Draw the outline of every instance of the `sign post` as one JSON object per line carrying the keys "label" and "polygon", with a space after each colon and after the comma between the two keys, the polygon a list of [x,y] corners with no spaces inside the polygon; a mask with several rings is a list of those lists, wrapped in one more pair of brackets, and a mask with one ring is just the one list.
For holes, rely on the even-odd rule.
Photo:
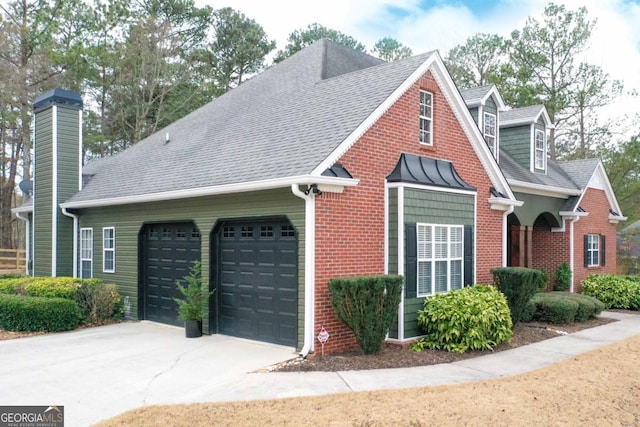
{"label": "sign post", "polygon": [[323,325],[317,337],[318,341],[321,343],[322,353],[322,357],[324,357],[324,346],[327,341],[328,341],[329,335],[329,334],[324,327]]}

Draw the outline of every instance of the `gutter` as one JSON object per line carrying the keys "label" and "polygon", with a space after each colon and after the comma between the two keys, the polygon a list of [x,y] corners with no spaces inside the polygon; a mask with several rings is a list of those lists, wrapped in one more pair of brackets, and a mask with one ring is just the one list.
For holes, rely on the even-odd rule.
{"label": "gutter", "polygon": [[21,220],[25,221],[26,225],[26,239],[25,237],[26,242],[25,246],[26,250],[26,259],[25,274],[29,277],[29,267],[31,259],[30,250],[30,233],[31,235],[30,228],[31,222],[28,217],[23,217],[20,211],[14,211],[14,215]]}
{"label": "gutter", "polygon": [[62,207],[61,211],[64,215],[72,218],[73,220],[73,274],[72,278],[77,278],[78,264],[78,253],[77,249],[78,235],[78,216],[69,212],[66,207]]}
{"label": "gutter", "polygon": [[301,358],[305,358],[313,350],[314,344],[314,303],[315,281],[315,201],[314,192],[310,191],[307,194],[299,189],[299,184],[291,184],[292,193],[305,201],[305,268],[304,287],[305,291],[304,306],[305,319],[304,320],[304,337],[303,346],[299,354]]}

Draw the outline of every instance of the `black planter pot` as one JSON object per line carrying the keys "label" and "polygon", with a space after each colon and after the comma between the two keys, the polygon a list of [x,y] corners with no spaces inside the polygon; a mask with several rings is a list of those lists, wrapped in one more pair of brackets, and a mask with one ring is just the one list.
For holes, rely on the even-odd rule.
{"label": "black planter pot", "polygon": [[186,321],[185,322],[185,333],[187,338],[192,338],[201,337],[202,335],[202,322],[198,320],[188,320]]}

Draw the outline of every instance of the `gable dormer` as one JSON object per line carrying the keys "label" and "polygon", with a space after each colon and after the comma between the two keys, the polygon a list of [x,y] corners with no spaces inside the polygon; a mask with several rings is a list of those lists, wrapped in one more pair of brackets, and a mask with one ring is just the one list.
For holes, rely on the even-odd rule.
{"label": "gable dormer", "polygon": [[547,174],[548,130],[553,126],[543,105],[536,105],[527,107],[513,109],[502,112],[499,124],[499,132],[501,144],[501,148],[522,166],[534,173]]}
{"label": "gable dormer", "polygon": [[499,139],[499,126],[501,112],[505,110],[506,106],[495,85],[487,85],[474,88],[460,90],[460,93],[475,122],[478,126],[495,159],[498,161],[500,144]]}

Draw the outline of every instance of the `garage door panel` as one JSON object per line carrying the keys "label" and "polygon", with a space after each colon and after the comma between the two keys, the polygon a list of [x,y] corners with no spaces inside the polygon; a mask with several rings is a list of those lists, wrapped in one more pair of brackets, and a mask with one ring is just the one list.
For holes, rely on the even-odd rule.
{"label": "garage door panel", "polygon": [[296,345],[298,300],[297,295],[297,242],[294,229],[287,223],[278,222],[270,223],[245,223],[226,223],[220,228],[218,253],[219,265],[219,285],[226,291],[236,294],[234,299],[223,296],[219,300],[219,331],[226,334],[294,346]]}
{"label": "garage door panel", "polygon": [[144,305],[144,319],[175,325],[182,325],[182,321],[177,318],[178,307],[173,298],[183,297],[176,286],[176,282],[188,274],[193,262],[200,259],[200,237],[199,232],[193,223],[170,223],[147,225],[144,231],[145,244],[144,259],[144,273],[143,282],[145,298]]}

